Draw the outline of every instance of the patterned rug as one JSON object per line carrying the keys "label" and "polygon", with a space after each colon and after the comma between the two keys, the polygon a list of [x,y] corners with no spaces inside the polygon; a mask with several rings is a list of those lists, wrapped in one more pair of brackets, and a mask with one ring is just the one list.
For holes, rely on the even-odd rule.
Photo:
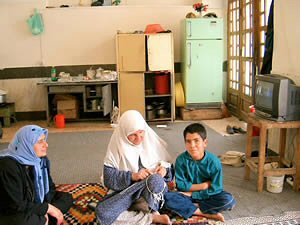
{"label": "patterned rug", "polygon": [[[96,216],[94,211],[88,207],[88,202],[97,202],[101,200],[107,193],[107,189],[97,183],[90,183],[88,184],[65,184],[57,185],[57,190],[71,193],[74,199],[75,199],[75,203],[71,209],[64,215],[66,221],[68,225],[97,225],[97,221]],[[189,224],[194,225],[212,225],[219,224],[214,221],[208,220],[202,217],[192,217],[187,220],[182,219],[182,218],[170,215],[171,220],[173,225],[185,225]]]}
{"label": "patterned rug", "polygon": [[88,207],[88,203],[92,201],[97,202],[99,201],[106,195],[107,191],[104,187],[98,184],[88,183],[90,184],[67,184],[57,185],[57,190],[60,191],[67,192],[71,193],[75,201],[75,203],[71,208],[64,216],[66,221],[68,225],[97,225],[97,221],[96,216],[94,211]]}

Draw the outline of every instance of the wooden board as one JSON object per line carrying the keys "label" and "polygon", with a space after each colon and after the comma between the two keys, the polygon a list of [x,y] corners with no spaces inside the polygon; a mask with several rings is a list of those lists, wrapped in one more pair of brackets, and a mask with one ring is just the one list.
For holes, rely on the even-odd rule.
{"label": "wooden board", "polygon": [[207,109],[192,109],[194,110],[189,109],[181,108],[181,116],[183,120],[199,120],[216,119],[220,119],[224,117],[223,113],[221,108]]}

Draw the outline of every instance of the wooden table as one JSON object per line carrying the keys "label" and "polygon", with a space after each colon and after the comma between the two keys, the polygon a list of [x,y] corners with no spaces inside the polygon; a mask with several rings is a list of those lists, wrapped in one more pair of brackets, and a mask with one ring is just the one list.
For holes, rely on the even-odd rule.
{"label": "wooden table", "polygon": [[[264,178],[266,176],[275,176],[290,175],[294,175],[294,180],[293,187],[294,191],[298,191],[300,187],[300,121],[279,122],[260,118],[253,113],[249,113],[248,117],[247,136],[246,158],[245,163],[245,174],[244,178],[248,180],[250,179],[250,170],[258,174],[257,188],[258,192],[263,192]],[[285,158],[285,153],[286,139],[287,129],[291,128],[296,128],[297,130],[295,152],[295,162],[291,168],[287,168],[287,164]],[[279,149],[279,156],[267,157],[265,156],[267,147],[267,130],[274,128],[280,128]],[[259,145],[259,157],[251,157],[253,138],[252,134],[254,126],[260,128]],[[279,162],[279,168],[265,170],[264,166],[266,162]]]}
{"label": "wooden table", "polygon": [[[112,101],[116,104],[118,103],[117,88],[118,80],[111,80],[106,81],[98,80],[86,80],[64,81],[66,82],[58,81],[54,82],[49,79],[45,79],[45,80],[37,83],[38,85],[42,85],[46,87],[47,91],[47,96],[46,100],[47,104],[47,109],[46,113],[48,125],[50,124],[50,122],[57,113],[57,105],[54,99],[56,95],[72,95],[76,96],[76,100],[78,100],[80,108],[80,112],[77,112],[81,115],[87,112],[87,119],[96,119],[90,116],[92,112],[96,117],[103,117],[112,110]],[[101,109],[95,108],[91,108],[91,104],[89,104],[92,100],[96,100],[100,103],[103,99],[103,106]],[[107,85],[112,85],[104,92],[102,88]],[[95,94],[90,96],[91,90],[93,90]],[[79,118],[75,120],[82,119]]]}

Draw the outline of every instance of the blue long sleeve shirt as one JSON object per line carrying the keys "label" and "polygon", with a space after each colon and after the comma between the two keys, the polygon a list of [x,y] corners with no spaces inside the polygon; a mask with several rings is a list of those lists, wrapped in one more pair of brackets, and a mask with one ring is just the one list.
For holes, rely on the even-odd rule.
{"label": "blue long sleeve shirt", "polygon": [[202,160],[194,160],[187,151],[185,151],[177,157],[175,165],[175,177],[176,185],[179,191],[188,192],[193,184],[199,184],[207,181],[211,181],[211,187],[205,190],[197,191],[192,192],[192,198],[197,200],[201,200],[209,198],[209,196],[217,194],[223,191],[223,184],[222,165],[218,157],[211,153],[205,150],[205,154]]}
{"label": "blue long sleeve shirt", "polygon": [[[130,186],[133,182],[131,179],[132,175],[132,171],[122,171],[115,168],[104,165],[104,169],[103,173],[104,177],[104,184],[106,187],[115,191],[121,191]],[[168,168],[166,168],[167,172],[164,178],[165,182],[168,182],[172,180],[174,176],[174,171],[172,167]],[[139,160],[139,167],[140,169],[144,168],[142,164],[140,158]]]}

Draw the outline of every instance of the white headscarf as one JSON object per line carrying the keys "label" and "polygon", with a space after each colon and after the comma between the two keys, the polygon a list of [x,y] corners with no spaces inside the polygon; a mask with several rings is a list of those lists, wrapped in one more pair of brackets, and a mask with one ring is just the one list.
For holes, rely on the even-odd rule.
{"label": "white headscarf", "polygon": [[[120,118],[119,125],[115,129],[109,143],[106,155],[104,159],[104,165],[119,169],[125,171],[138,172],[139,166],[139,156],[143,166],[149,169],[153,169],[161,163],[165,165],[171,165],[164,162],[170,162],[171,158],[169,154],[166,150],[167,146],[166,142],[157,135],[152,128],[150,128],[142,116],[138,111],[134,110],[129,110],[124,112]],[[139,130],[144,130],[145,134],[143,142],[138,146],[133,144],[128,140],[127,136]]]}

